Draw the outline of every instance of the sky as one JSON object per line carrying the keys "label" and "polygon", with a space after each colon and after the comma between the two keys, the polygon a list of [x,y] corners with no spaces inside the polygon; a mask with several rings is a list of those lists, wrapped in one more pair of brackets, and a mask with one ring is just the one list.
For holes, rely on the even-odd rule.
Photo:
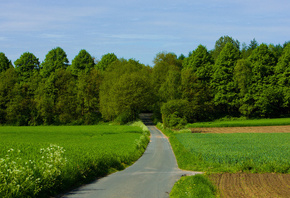
{"label": "sky", "polygon": [[284,0],[80,0],[0,0],[0,52],[4,52],[7,57],[13,62],[19,58],[24,52],[31,52],[42,62],[49,51],[54,48],[61,47],[67,54],[70,63],[81,49],[85,49],[99,61],[104,54],[115,53],[118,58],[132,58],[146,65],[153,66],[153,60],[159,52],[173,52],[178,56],[183,53],[186,57],[189,52],[195,50],[201,43],[209,50],[213,49],[216,41],[222,36],[227,35],[248,45],[255,38],[258,43],[275,44],[283,44],[290,39],[290,0]]}

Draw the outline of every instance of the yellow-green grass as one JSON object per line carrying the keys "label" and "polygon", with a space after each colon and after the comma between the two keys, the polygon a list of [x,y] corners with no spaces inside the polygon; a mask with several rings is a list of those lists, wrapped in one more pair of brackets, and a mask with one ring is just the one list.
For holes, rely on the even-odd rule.
{"label": "yellow-green grass", "polygon": [[175,184],[170,193],[170,197],[173,198],[189,198],[187,197],[194,198],[215,198],[217,195],[217,190],[216,188],[206,176],[200,175],[199,174],[193,176],[183,177],[178,181]]}
{"label": "yellow-green grass", "polygon": [[0,197],[43,197],[55,194],[86,182],[109,173],[116,170],[120,170],[137,160],[143,153],[149,141],[148,132],[137,126],[121,126],[97,125],[95,126],[48,126],[26,127],[0,127]]}

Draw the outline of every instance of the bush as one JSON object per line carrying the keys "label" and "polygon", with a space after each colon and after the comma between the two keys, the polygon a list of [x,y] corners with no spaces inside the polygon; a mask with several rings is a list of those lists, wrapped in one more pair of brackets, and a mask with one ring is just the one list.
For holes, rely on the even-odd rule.
{"label": "bush", "polygon": [[189,102],[185,100],[171,100],[166,103],[162,105],[161,111],[162,115],[162,120],[165,127],[176,128],[181,128],[186,125],[187,121],[188,114]]}
{"label": "bush", "polygon": [[114,121],[118,123],[119,124],[123,125],[133,121],[136,120],[137,116],[137,115],[129,111],[126,111],[124,112],[119,115],[118,116]]}
{"label": "bush", "polygon": [[186,117],[185,119],[184,117],[182,118],[178,117],[178,112],[175,112],[169,116],[168,123],[168,127],[171,128],[180,129],[184,127],[187,123]]}

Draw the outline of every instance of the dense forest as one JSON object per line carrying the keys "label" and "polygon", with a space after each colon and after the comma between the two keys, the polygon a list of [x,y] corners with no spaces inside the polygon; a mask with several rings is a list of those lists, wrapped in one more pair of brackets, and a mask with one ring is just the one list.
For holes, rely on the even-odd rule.
{"label": "dense forest", "polygon": [[133,59],[126,60],[118,57],[112,53],[104,54],[98,62],[84,49],[69,63],[65,51],[59,47],[52,49],[41,63],[35,55],[29,52],[25,52],[13,63],[0,51],[0,124],[5,125],[95,124],[101,121],[115,121],[121,123],[135,120],[140,112],[153,112],[156,120],[162,120],[166,127],[180,127],[188,122],[205,121],[221,118],[226,116],[251,118],[256,117],[274,117],[289,116],[290,112],[290,43],[286,41],[285,45],[259,44],[254,38],[249,45],[244,44],[240,47],[240,42],[228,36],[223,36],[216,41],[214,50],[209,50],[201,44],[187,56],[164,52],[158,53],[154,59],[154,67],[146,66]]}

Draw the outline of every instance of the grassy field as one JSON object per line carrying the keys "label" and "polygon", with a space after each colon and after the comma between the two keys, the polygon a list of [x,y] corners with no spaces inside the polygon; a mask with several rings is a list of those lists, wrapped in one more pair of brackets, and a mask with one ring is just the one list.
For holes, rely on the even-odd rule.
{"label": "grassy field", "polygon": [[283,173],[290,173],[290,133],[269,133],[265,134],[261,133],[251,133],[243,134],[239,133],[235,134],[204,134],[182,133],[175,136],[177,140],[191,156],[190,158],[180,159],[181,163],[180,164],[181,168],[200,171],[209,171],[213,172],[217,171],[230,172],[248,171],[254,173],[268,172]]}
{"label": "grassy field", "polygon": [[134,126],[111,126],[107,125],[85,126],[48,126],[26,127],[0,127],[0,197],[42,197],[54,194],[89,181],[97,177],[103,176],[115,170],[120,170],[137,160],[143,153],[149,141],[149,132],[139,123]]}
{"label": "grassy field", "polygon": [[[187,197],[187,194],[195,194],[191,197],[199,197],[200,192],[204,190],[207,194],[203,197],[211,197],[220,196],[212,190],[211,184],[207,183],[208,177],[221,188],[228,189],[223,191],[225,197],[232,197],[227,195],[235,193],[243,197],[252,196],[254,192],[259,197],[266,195],[282,197],[289,194],[289,190],[282,189],[278,186],[286,187],[288,184],[285,179],[290,172],[290,133],[234,133],[230,134],[192,133],[190,130],[176,131],[165,129],[159,124],[159,128],[168,136],[177,159],[178,165],[182,169],[206,172],[205,175],[197,176],[205,179],[197,179],[194,176],[182,178],[173,188],[170,197]],[[262,125],[277,125],[286,124],[288,119],[276,119],[272,120],[264,119],[259,121],[257,120],[246,123],[243,126],[253,126],[258,123]],[[233,121],[233,123],[219,121],[214,124],[196,123],[195,127],[214,127],[241,126],[236,123],[242,123],[239,121]],[[274,187],[268,184],[274,184],[276,191],[268,191]],[[260,178],[266,178],[266,184]],[[253,192],[247,192],[250,187]],[[259,182],[264,185],[259,186]]]}
{"label": "grassy field", "polygon": [[273,126],[286,125],[290,125],[290,118],[278,118],[274,119],[261,119],[247,120],[243,119],[231,120],[218,120],[210,122],[201,122],[197,123],[189,124],[185,127],[189,128],[193,128],[210,127],[237,127],[256,126]]}

